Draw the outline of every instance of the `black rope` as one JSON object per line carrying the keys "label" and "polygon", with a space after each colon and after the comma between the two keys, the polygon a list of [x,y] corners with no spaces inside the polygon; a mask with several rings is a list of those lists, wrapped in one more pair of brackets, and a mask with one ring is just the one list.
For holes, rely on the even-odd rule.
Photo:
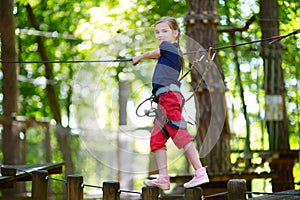
{"label": "black rope", "polygon": [[158,199],[163,199],[164,197],[169,198],[179,198],[177,197],[182,198],[184,197],[184,194],[159,194],[158,197]]}
{"label": "black rope", "polygon": [[96,60],[63,60],[45,61],[7,61],[1,60],[0,62],[3,63],[14,63],[27,64],[40,63],[44,64],[57,63],[91,63],[108,62],[127,62],[132,61],[132,58],[128,59],[118,59]]}
{"label": "black rope", "polygon": [[141,195],[143,193],[136,191],[124,190],[120,189],[119,191],[118,189],[118,193],[123,193],[121,192],[128,193],[137,194]]}
{"label": "black rope", "polygon": [[220,192],[222,193],[210,194],[212,195],[201,196],[201,200],[202,200],[215,197],[227,195],[229,193],[227,192]]}
{"label": "black rope", "polygon": [[52,180],[65,183],[66,185],[67,183],[67,181],[63,179],[54,178],[49,176],[47,176],[46,175],[45,180]]}
{"label": "black rope", "polygon": [[184,197],[184,194],[159,194],[158,197],[158,199],[169,198],[170,198]]}
{"label": "black rope", "polygon": [[30,172],[26,172],[28,171],[18,168],[12,167],[8,166],[10,167],[6,167],[6,169],[12,169],[17,171],[26,173],[27,174],[32,175],[32,173]]}
{"label": "black rope", "polygon": [[25,170],[17,168],[12,168],[15,169],[18,171],[23,172],[27,174],[32,175],[32,173],[30,172],[28,172]]}
{"label": "black rope", "polygon": [[[136,114],[138,117],[142,117],[146,116],[153,117],[155,116],[155,110],[156,110],[153,106],[154,99],[154,95],[152,95],[152,96],[146,99],[139,104],[136,109]],[[142,116],[139,112],[140,107],[145,103],[148,101],[150,101],[151,107],[149,110],[144,110],[144,114]]]}
{"label": "black rope", "polygon": [[82,188],[86,187],[90,187],[94,188],[103,189],[103,188],[104,187],[95,185],[85,184],[84,183],[80,185],[82,186],[80,187],[84,187]]}
{"label": "black rope", "polygon": [[261,195],[295,195],[300,196],[300,190],[298,190],[294,192],[257,192],[247,191],[246,194],[250,194]]}
{"label": "black rope", "polygon": [[271,45],[281,40],[282,39],[295,34],[299,34],[300,33],[300,29],[298,29],[288,34],[276,36],[271,37],[262,39],[256,40],[251,41],[238,44],[230,45],[221,47],[213,48],[211,49],[216,51],[228,48],[232,48],[241,46],[255,43],[271,41],[269,44],[270,45]]}
{"label": "black rope", "polygon": [[[26,64],[33,63],[45,63],[43,64],[50,63],[90,63],[109,62],[127,62],[132,61],[132,58],[127,58],[129,59],[118,59],[98,60],[66,60],[42,61],[7,61],[1,60],[0,62],[3,63],[22,63]],[[237,47],[250,44],[269,41],[272,41],[268,44],[271,45],[289,36],[300,33],[300,29],[298,29],[288,34],[270,37],[268,38],[260,39],[242,43],[238,44],[223,46],[221,47],[211,48],[211,50],[216,51],[224,49]],[[190,51],[192,52],[188,52],[184,53],[184,55],[188,55],[197,53],[199,51]],[[210,49],[203,49],[202,52],[205,52],[209,50]]]}

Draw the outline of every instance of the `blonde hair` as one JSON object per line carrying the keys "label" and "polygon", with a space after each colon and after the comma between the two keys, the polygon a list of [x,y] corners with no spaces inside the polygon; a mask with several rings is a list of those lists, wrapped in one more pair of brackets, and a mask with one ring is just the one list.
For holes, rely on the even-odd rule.
{"label": "blonde hair", "polygon": [[176,19],[174,17],[164,16],[166,17],[161,17],[160,19],[155,22],[154,26],[155,26],[160,23],[164,22],[167,23],[172,30],[177,30],[178,32],[177,39],[176,37],[179,48],[179,51],[181,59],[181,64],[182,74],[184,70],[184,66],[185,64],[183,54],[179,44],[180,33],[180,29]]}

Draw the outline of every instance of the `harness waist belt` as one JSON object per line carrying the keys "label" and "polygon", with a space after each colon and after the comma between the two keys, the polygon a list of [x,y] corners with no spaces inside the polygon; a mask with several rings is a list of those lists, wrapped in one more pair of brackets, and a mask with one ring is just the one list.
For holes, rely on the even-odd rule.
{"label": "harness waist belt", "polygon": [[171,84],[168,86],[161,87],[156,91],[155,96],[157,97],[161,94],[171,91],[175,92],[179,92],[179,93],[181,92],[179,87],[178,86],[174,84]]}

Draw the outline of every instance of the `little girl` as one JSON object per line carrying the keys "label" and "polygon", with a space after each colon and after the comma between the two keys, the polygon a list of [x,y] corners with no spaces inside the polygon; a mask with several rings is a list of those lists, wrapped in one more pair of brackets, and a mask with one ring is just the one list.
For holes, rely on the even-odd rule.
{"label": "little girl", "polygon": [[145,185],[150,186],[155,186],[161,189],[166,190],[170,188],[170,179],[167,168],[167,162],[166,143],[170,136],[174,143],[179,149],[183,148],[186,156],[195,170],[193,179],[183,185],[185,188],[189,188],[201,185],[209,182],[205,167],[203,167],[199,159],[197,150],[196,149],[192,142],[193,138],[186,129],[186,123],[183,119],[182,114],[183,98],[180,91],[180,87],[181,83],[178,80],[180,73],[183,69],[184,65],[184,60],[179,45],[180,30],[176,19],[171,17],[163,17],[156,22],[154,27],[155,31],[155,36],[160,45],[158,49],[146,53],[132,58],[133,65],[137,64],[141,61],[155,58],[158,59],[152,79],[153,94],[157,100],[158,106],[154,126],[151,133],[150,144],[151,151],[156,153],[155,155],[159,170],[159,175],[157,179],[147,180],[144,181]]}

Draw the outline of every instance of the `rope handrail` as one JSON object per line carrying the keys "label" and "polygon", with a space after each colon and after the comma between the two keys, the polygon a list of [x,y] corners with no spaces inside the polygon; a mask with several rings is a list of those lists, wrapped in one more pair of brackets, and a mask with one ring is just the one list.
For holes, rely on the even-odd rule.
{"label": "rope handrail", "polygon": [[18,168],[14,168],[16,167],[10,169],[14,169],[18,171],[23,172],[26,174],[32,175],[32,173],[30,172],[26,172],[28,171]]}
{"label": "rope handrail", "polygon": [[201,196],[201,200],[202,200],[215,197],[223,196],[228,194],[228,192],[222,192],[214,194],[203,196]]}
{"label": "rope handrail", "polygon": [[[246,191],[246,194],[263,195],[293,195],[300,196],[300,190],[295,190],[297,191],[285,192],[286,191],[278,192],[264,192],[250,191]],[[221,193],[210,194],[212,195],[201,196],[201,200],[202,200],[215,197],[227,195],[229,193],[227,192],[219,192]],[[142,195],[142,192],[129,190],[120,189],[119,188],[118,193],[129,193]],[[63,179],[54,178],[49,176],[46,176],[45,180],[53,180],[65,183],[66,185],[67,183],[67,181]],[[94,188],[103,189],[103,187],[101,186],[82,183],[81,186],[82,188],[86,187],[90,187]],[[163,198],[164,196],[181,197],[185,195],[183,194],[170,194],[166,195],[162,194],[160,194],[159,193],[158,198]]]}
{"label": "rope handrail", "polygon": [[[300,196],[300,189],[296,190],[290,191],[270,192],[266,192],[250,191],[245,191],[244,194],[247,195],[279,195],[283,196],[285,195]],[[200,200],[210,199],[208,198],[210,198],[222,196],[224,195],[228,195],[229,193],[227,190],[226,192],[222,192],[204,196],[203,194],[200,198]],[[64,179],[54,178],[48,175],[44,177],[46,181],[51,180],[52,180],[64,183],[64,184],[68,185],[68,181]],[[123,193],[128,193],[142,195],[142,192],[138,191],[128,190],[122,189],[118,189],[116,192],[120,194]],[[184,197],[184,194],[160,194],[157,196],[159,200],[160,199],[166,196],[171,197]],[[98,185],[94,185],[83,183],[79,186],[81,186],[81,188],[87,187],[91,187],[101,189],[103,189],[103,187]],[[15,167],[9,167],[9,169],[13,169],[14,170],[23,172],[30,175],[31,176],[34,174],[31,172],[26,171],[26,170]],[[293,184],[297,184],[299,183],[295,183]]]}
{"label": "rope handrail", "polygon": [[86,187],[90,187],[94,188],[103,189],[103,187],[101,186],[88,184],[82,183],[81,186],[82,188]]}
{"label": "rope handrail", "polygon": [[247,191],[246,194],[264,195],[293,195],[300,196],[300,190],[298,190],[291,192],[286,191],[280,192],[263,192]]}
{"label": "rope handrail", "polygon": [[93,63],[106,62],[104,63],[111,62],[125,62],[132,61],[132,59],[130,58],[128,59],[112,59],[94,60],[56,60],[50,61],[52,60],[44,61],[8,61],[0,60],[1,63],[12,63],[27,64],[31,64],[44,63],[48,64],[53,63],[70,63],[68,64],[75,63]]}
{"label": "rope handrail", "polygon": [[60,182],[67,184],[67,180],[63,179],[54,178],[49,176],[47,176],[46,175],[45,180],[52,180]]}
{"label": "rope handrail", "polygon": [[121,192],[126,193],[137,194],[141,195],[143,193],[138,191],[125,190],[121,189],[117,191],[120,193],[123,193]]}
{"label": "rope handrail", "polygon": [[[75,188],[75,191],[72,190],[74,193],[83,195],[83,187],[91,187],[105,190],[114,191],[115,194],[111,195],[119,195],[122,193],[128,193],[142,195],[140,196],[147,195],[155,195],[157,199],[162,199],[165,197],[181,197],[185,198],[186,192],[178,194],[168,194],[158,193],[157,195],[158,188],[152,187],[145,188],[145,195],[144,192],[144,187],[142,192],[138,191],[119,189],[120,183],[118,182],[106,182],[107,184],[103,183],[103,187],[98,185],[94,185],[83,183],[83,177],[81,176],[70,175],[70,180],[69,175],[67,180],[63,179],[53,178],[48,175],[44,175],[48,173],[43,171],[43,173],[35,173],[40,178],[34,178],[33,189],[39,189],[40,186],[43,185],[44,188],[47,188],[47,184],[42,184],[40,180],[41,176],[47,183],[49,179],[52,180],[62,182],[69,188]],[[246,182],[239,179],[231,179],[228,183],[228,191],[207,195],[203,196],[201,191],[200,197],[196,193],[198,200],[203,200],[207,199],[227,195],[229,199],[231,195],[238,195],[241,197],[245,194],[245,200],[247,194],[262,195],[291,195],[300,196],[300,189],[293,191],[270,192],[266,192],[246,191]],[[244,188],[242,192],[237,192],[236,189],[239,188]],[[18,170],[26,172],[22,169],[12,168]],[[80,180],[80,188],[77,187]],[[34,175],[35,175],[34,171],[33,173],[28,173]],[[199,188],[194,188],[195,190],[199,190]],[[68,188],[68,193],[70,191]],[[195,193],[193,190],[193,194]],[[112,194],[107,194],[110,195]]]}
{"label": "rope handrail", "polygon": [[159,194],[158,197],[158,199],[163,199],[165,197],[170,197],[168,198],[173,197],[173,198],[180,197],[184,197],[184,194]]}
{"label": "rope handrail", "polygon": [[[81,185],[82,188],[87,187],[102,189],[103,189],[103,186],[89,184],[83,183]],[[138,191],[134,191],[130,190],[119,189],[118,192],[119,193],[128,193],[137,194],[141,195],[142,193]],[[49,179],[65,183],[66,184],[67,184],[67,180],[55,178],[49,177],[51,176],[46,176],[45,180],[46,179],[47,180],[51,180]]]}
{"label": "rope handrail", "polygon": [[[132,58],[128,58],[124,59],[113,59],[93,60],[57,60],[49,61],[51,60],[45,61],[16,61],[0,60],[0,63],[17,63],[22,64],[45,63],[91,63],[110,62],[127,62],[132,61]],[[224,49],[237,47],[250,44],[270,41],[268,45],[271,45],[289,36],[300,33],[300,28],[290,33],[283,35],[274,36],[272,37],[255,40],[242,43],[231,45],[222,46],[222,47],[211,48],[211,50],[216,51]],[[194,54],[199,51],[190,51],[192,52],[187,52],[183,54],[186,55]],[[203,49],[202,52],[206,52],[210,49]]]}

